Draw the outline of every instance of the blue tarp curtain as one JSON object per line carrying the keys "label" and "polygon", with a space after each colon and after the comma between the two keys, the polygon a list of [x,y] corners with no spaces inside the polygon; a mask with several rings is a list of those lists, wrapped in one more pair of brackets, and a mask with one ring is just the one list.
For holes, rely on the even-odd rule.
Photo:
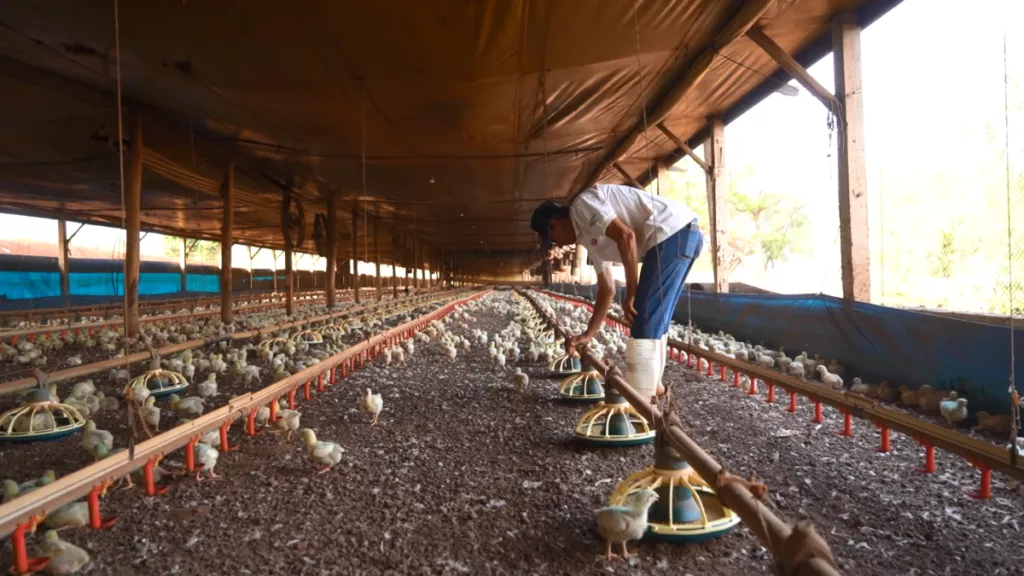
{"label": "blue tarp curtain", "polygon": [[[887,380],[896,386],[905,384],[913,388],[925,384],[944,389],[953,389],[969,400],[972,413],[982,409],[992,413],[1009,412],[1010,330],[1005,327],[967,321],[918,312],[844,300],[824,295],[786,295],[720,294],[693,290],[684,293],[676,309],[675,321],[686,324],[688,304],[694,325],[705,331],[725,331],[738,339],[775,348],[782,346],[791,357],[802,351],[836,359],[847,368],[847,379],[858,375],[868,382]],[[552,284],[553,291],[592,299],[596,293],[596,286]],[[1024,359],[1024,329],[1015,330],[1015,356]]]}

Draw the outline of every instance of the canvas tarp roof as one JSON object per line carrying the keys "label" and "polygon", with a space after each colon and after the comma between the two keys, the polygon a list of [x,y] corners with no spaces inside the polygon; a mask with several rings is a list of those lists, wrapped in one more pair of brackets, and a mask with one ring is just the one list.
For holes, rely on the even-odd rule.
{"label": "canvas tarp roof", "polygon": [[[731,20],[752,4],[767,5],[757,22],[780,46],[803,59],[819,57],[828,49],[830,15],[852,9],[864,20],[874,19],[898,0],[507,0],[337,2],[330,0],[204,2],[195,0],[154,0],[119,3],[120,65],[125,106],[142,110],[144,129],[143,228],[198,237],[219,238],[220,216],[219,183],[230,155],[236,164],[235,241],[281,248],[280,209],[283,188],[293,188],[305,204],[307,238],[327,194],[340,198],[340,258],[351,258],[351,208],[359,208],[358,257],[374,253],[361,221],[381,220],[383,261],[409,262],[412,232],[429,246],[428,262],[443,250],[485,262],[490,271],[514,274],[528,261],[537,241],[528,228],[529,214],[540,199],[570,197],[590,180],[622,182],[622,175],[603,164],[608,153],[642,119],[640,82],[650,112]],[[0,6],[0,203],[7,210],[121,224],[121,206],[117,153],[115,16],[112,1],[10,0]],[[671,109],[664,122],[679,138],[699,140],[710,115],[734,116],[773,90],[777,65],[749,39],[742,37],[718,50],[707,73]],[[652,125],[620,161],[638,179],[652,160],[674,153],[676,147]]]}

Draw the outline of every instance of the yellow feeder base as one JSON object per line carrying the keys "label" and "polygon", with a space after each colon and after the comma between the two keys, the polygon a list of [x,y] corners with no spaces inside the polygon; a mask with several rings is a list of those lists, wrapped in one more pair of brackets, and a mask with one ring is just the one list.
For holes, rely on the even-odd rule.
{"label": "yellow feeder base", "polygon": [[632,474],[616,487],[610,498],[610,505],[624,505],[628,494],[637,490],[646,489],[653,490],[659,494],[659,500],[651,508],[648,514],[648,533],[652,538],[671,541],[696,543],[723,535],[741,522],[740,518],[730,509],[723,505],[711,487],[684,461],[678,458],[665,459],[658,457],[658,465],[668,466],[664,468],[653,466]]}
{"label": "yellow feeder base", "polygon": [[559,396],[561,400],[574,403],[595,403],[605,399],[605,393],[603,385],[603,379],[599,372],[591,370],[570,376],[561,382],[559,390]]}
{"label": "yellow feeder base", "polygon": [[580,418],[575,429],[575,437],[580,442],[596,446],[635,446],[653,442],[656,432],[642,416],[619,394],[612,390],[607,393],[606,401],[600,402]]}

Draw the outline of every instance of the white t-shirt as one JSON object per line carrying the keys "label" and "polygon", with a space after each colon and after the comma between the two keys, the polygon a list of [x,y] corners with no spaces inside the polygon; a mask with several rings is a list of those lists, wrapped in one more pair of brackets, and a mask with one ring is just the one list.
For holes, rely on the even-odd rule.
{"label": "white t-shirt", "polygon": [[642,260],[647,251],[691,223],[698,221],[696,214],[684,204],[628,186],[608,184],[599,184],[582,191],[570,204],[570,217],[577,235],[577,242],[585,246],[594,261],[595,269],[601,272],[609,262],[623,262],[615,242],[604,233],[610,222],[616,217],[635,233],[638,252],[638,260]]}

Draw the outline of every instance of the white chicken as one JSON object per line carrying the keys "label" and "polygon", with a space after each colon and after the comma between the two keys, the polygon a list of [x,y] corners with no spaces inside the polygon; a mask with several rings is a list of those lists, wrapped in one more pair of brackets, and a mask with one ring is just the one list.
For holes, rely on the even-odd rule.
{"label": "white chicken", "polygon": [[383,400],[380,393],[374,394],[372,393],[372,389],[367,388],[365,394],[360,401],[360,408],[362,411],[373,415],[371,425],[375,425],[378,423],[379,415],[383,408]]}
{"label": "white chicken", "polygon": [[217,374],[216,372],[211,372],[204,381],[199,383],[197,387],[197,393],[199,397],[205,399],[217,395],[218,391]]}
{"label": "white chicken", "polygon": [[300,433],[305,444],[307,457],[310,461],[321,466],[317,473],[325,473],[341,461],[344,450],[339,444],[333,442],[323,441],[318,441],[315,432],[311,429],[302,429]]}
{"label": "white chicken", "polygon": [[522,372],[521,368],[517,367],[513,376],[513,380],[517,390],[520,394],[524,394],[528,387],[529,383],[529,379],[528,375]]}
{"label": "white chicken", "polygon": [[836,374],[833,374],[829,372],[826,366],[822,365],[818,365],[817,370],[822,383],[834,390],[840,390],[843,385],[843,379]]}

